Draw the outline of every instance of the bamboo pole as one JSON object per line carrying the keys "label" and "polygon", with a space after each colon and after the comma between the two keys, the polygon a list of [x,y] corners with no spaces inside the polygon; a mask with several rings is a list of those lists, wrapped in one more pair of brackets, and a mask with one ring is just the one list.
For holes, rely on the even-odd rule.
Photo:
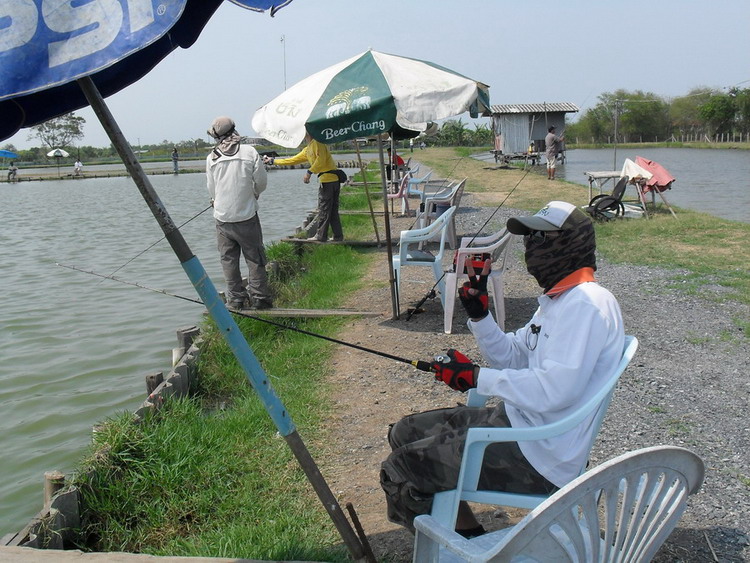
{"label": "bamboo pole", "polygon": [[400,317],[398,291],[393,270],[393,256],[391,239],[390,216],[388,207],[387,188],[387,182],[383,151],[383,135],[378,133],[378,147],[381,177],[384,212],[384,218],[389,276],[392,306],[392,320],[396,320]]}
{"label": "bamboo pole", "polygon": [[355,138],[355,142],[354,140],[359,165],[361,172],[368,203],[369,208],[372,219],[375,234],[378,245],[380,245],[380,238],[376,221],[374,211],[370,197],[365,168],[361,157],[361,153],[359,148],[359,144]]}

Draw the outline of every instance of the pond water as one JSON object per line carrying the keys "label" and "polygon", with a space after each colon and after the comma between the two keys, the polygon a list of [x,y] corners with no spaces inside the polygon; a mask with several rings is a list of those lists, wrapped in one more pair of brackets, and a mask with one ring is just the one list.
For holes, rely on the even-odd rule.
{"label": "pond water", "polygon": [[[578,149],[566,151],[566,164],[558,164],[556,174],[558,178],[588,186],[588,180],[584,172],[620,170],[626,157],[635,160],[636,155],[656,161],[666,168],[676,179],[671,190],[663,192],[670,204],[687,209],[705,212],[722,218],[750,223],[750,151],[721,149],[712,150],[704,149],[661,148],[651,149],[630,149],[618,148],[616,156],[617,164],[615,168],[615,157],[613,149]],[[478,155],[483,160],[494,161],[490,154]],[[611,191],[613,185],[611,181],[605,185],[605,192]],[[635,197],[635,191],[629,187],[627,197]],[[657,195],[656,202],[662,203]]]}
{"label": "pond water", "polygon": [[[107,275],[164,236],[131,179],[126,177],[107,179],[61,180],[0,185],[0,194],[4,203],[0,211],[0,261],[3,265],[3,303],[0,312],[0,443],[4,454],[0,459],[0,536],[20,530],[43,505],[43,472],[55,469],[70,473],[89,444],[93,425],[121,411],[134,411],[145,398],[145,374],[169,370],[178,327],[199,323],[204,309],[199,305],[56,266],[60,262]],[[280,170],[269,173],[269,187],[262,197],[260,215],[266,243],[290,235],[316,205],[317,185],[304,186],[299,170]],[[194,299],[198,297],[166,241],[161,242],[117,272],[117,277]],[[177,226],[209,206],[204,174],[150,176],[153,185]],[[224,288],[215,242],[213,220],[210,208],[180,229],[194,254],[199,258],[218,289]]]}

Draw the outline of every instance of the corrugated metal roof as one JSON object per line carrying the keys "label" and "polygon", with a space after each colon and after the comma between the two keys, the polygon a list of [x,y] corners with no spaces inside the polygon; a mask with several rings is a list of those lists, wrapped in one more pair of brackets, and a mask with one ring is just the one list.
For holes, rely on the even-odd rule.
{"label": "corrugated metal roof", "polygon": [[579,108],[575,104],[567,102],[557,102],[553,103],[547,102],[545,103],[521,104],[513,104],[491,105],[491,110],[493,114],[507,114],[530,113],[559,112],[578,112]]}

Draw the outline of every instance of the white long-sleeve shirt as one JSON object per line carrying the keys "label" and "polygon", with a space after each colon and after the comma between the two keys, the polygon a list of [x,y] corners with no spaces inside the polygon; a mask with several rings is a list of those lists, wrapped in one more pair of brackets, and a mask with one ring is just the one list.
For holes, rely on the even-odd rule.
{"label": "white long-sleeve shirt", "polygon": [[214,206],[213,217],[219,221],[232,223],[244,221],[250,219],[258,213],[258,198],[267,186],[267,172],[258,153],[252,146],[242,144],[235,155],[231,156],[223,155],[214,161],[212,152],[207,158],[206,163],[207,187]]}
{"label": "white long-sleeve shirt", "polygon": [[[534,427],[555,422],[576,410],[600,389],[616,370],[622,355],[624,344],[624,329],[619,305],[611,293],[594,281],[578,285],[554,298],[540,296],[538,309],[528,324],[514,333],[504,333],[489,315],[478,322],[469,321],[468,326],[476,338],[485,360],[491,367],[480,369],[477,388],[481,394],[502,397],[512,426],[516,428]],[[519,442],[520,449],[537,471],[554,484],[560,487],[579,475],[586,463],[593,430],[590,426],[594,413],[577,427],[557,437],[544,440]],[[541,328],[537,334],[532,333],[531,324]]]}

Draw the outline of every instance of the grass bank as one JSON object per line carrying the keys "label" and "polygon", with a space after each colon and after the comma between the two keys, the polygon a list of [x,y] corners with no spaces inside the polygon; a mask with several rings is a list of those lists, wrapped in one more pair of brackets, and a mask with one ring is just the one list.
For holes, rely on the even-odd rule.
{"label": "grass bank", "polygon": [[[81,547],[105,551],[134,551],[159,555],[208,556],[281,560],[349,560],[337,533],[286,446],[279,436],[216,329],[208,322],[201,365],[201,390],[195,399],[172,403],[156,416],[136,427],[127,413],[107,421],[96,434],[94,448],[78,471],[88,507]],[[678,208],[678,220],[667,213],[656,213],[651,220],[620,221],[597,225],[598,247],[608,260],[675,268],[674,281],[681,289],[750,304],[750,226]],[[242,318],[238,322],[314,457],[324,455],[326,422],[332,415],[327,382],[332,344]],[[381,259],[382,254],[340,246],[316,246],[299,257],[291,245],[280,244],[268,250],[282,266],[276,288],[280,304],[296,307],[334,307],[361,285],[368,260]],[[539,174],[513,169],[498,169],[467,157],[470,152],[436,148],[417,152],[413,157],[443,176],[468,179],[466,188],[488,206],[496,206],[506,199],[505,205],[534,212],[551,199],[563,199],[579,205],[587,203],[587,187],[561,181],[551,182]],[[343,215],[348,239],[373,237],[369,215]],[[338,337],[343,324],[334,318],[296,322],[296,327],[322,334]],[[365,209],[368,205],[362,188],[346,188],[342,197],[342,209]],[[383,209],[377,186],[371,187],[375,210]],[[750,337],[748,318],[735,320]],[[302,277],[285,274],[303,271]]]}

